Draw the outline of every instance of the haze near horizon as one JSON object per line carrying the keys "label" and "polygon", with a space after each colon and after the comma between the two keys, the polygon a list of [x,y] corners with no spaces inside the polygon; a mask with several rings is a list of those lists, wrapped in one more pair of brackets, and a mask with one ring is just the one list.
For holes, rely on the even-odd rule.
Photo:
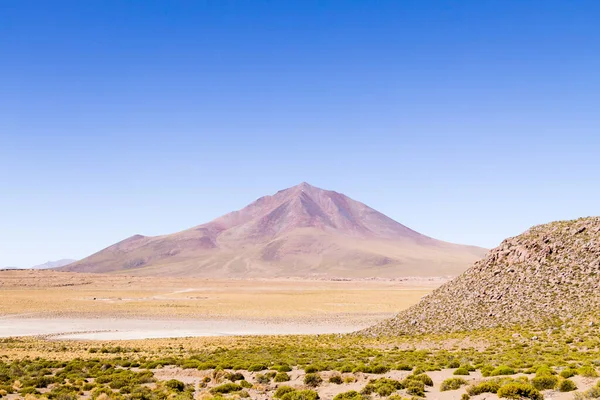
{"label": "haze near horizon", "polygon": [[133,234],[154,236],[183,230],[241,208],[262,196],[304,182],[353,197],[415,231],[440,240],[490,248],[536,224],[599,214],[597,175],[600,170],[600,122],[597,111],[600,100],[600,33],[597,28],[600,5],[596,2],[520,2],[340,1],[148,3],[8,1],[1,3],[0,79],[4,95],[0,97],[0,266],[25,267],[63,258],[82,258]]}

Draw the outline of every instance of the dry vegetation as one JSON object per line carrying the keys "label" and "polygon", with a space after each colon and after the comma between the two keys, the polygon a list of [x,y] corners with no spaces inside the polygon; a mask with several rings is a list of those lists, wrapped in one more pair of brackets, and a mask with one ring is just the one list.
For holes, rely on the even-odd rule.
{"label": "dry vegetation", "polygon": [[0,271],[0,316],[21,315],[31,317],[67,317],[176,318],[238,318],[283,319],[345,317],[355,317],[374,315],[382,318],[418,302],[426,294],[441,283],[436,279],[384,281],[228,280],[185,279],[177,278],[150,278],[43,271]]}

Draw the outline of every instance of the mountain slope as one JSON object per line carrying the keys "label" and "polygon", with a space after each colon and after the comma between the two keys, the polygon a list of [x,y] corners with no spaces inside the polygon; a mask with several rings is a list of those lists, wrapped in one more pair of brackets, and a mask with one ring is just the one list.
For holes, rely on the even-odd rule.
{"label": "mountain slope", "polygon": [[516,325],[539,325],[570,320],[587,320],[600,305],[600,218],[594,217],[568,221],[562,221],[534,227],[519,236],[505,240],[465,273],[437,289],[416,305],[400,313],[394,318],[368,329],[364,333],[378,335],[389,335],[446,332]]}
{"label": "mountain slope", "polygon": [[378,277],[455,275],[465,270],[468,265],[486,252],[481,248],[457,245],[439,241],[415,232],[369,207],[337,192],[324,190],[303,183],[259,199],[241,210],[230,213],[205,224],[175,234],[153,237],[136,235],[103,250],[62,269],[68,271],[97,272],[122,272],[139,275],[219,277],[243,278],[248,277]]}

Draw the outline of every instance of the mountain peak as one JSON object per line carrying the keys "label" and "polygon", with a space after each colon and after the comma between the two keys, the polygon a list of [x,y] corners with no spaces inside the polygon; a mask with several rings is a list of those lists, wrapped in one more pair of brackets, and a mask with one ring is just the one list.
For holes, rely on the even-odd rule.
{"label": "mountain peak", "polygon": [[[212,221],[178,233],[154,237],[134,237],[118,243],[67,268],[74,271],[105,272],[118,270],[163,275],[173,273],[176,264],[180,275],[209,276],[253,276],[270,277],[279,276],[326,275],[332,271],[337,276],[378,275],[373,268],[378,268],[387,275],[393,274],[394,266],[405,270],[407,265],[423,258],[423,264],[449,275],[454,273],[456,263],[461,271],[483,252],[476,249],[444,243],[420,234],[410,229],[375,210],[338,192],[316,188],[305,181],[297,185],[260,198],[242,209],[222,216]],[[423,275],[416,268],[410,275]],[[406,272],[398,274],[406,276]]]}

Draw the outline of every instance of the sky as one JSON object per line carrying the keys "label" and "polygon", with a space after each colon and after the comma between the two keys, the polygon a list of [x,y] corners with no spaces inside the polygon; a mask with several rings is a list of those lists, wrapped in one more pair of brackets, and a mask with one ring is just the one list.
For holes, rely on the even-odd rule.
{"label": "sky", "polygon": [[303,182],[344,193],[420,232],[439,239],[491,248],[535,224],[600,214],[600,28],[599,1],[505,0],[227,1],[4,0],[0,2],[0,266],[25,267],[61,258],[82,258],[134,234],[159,235],[189,228],[240,208],[262,196]]}

